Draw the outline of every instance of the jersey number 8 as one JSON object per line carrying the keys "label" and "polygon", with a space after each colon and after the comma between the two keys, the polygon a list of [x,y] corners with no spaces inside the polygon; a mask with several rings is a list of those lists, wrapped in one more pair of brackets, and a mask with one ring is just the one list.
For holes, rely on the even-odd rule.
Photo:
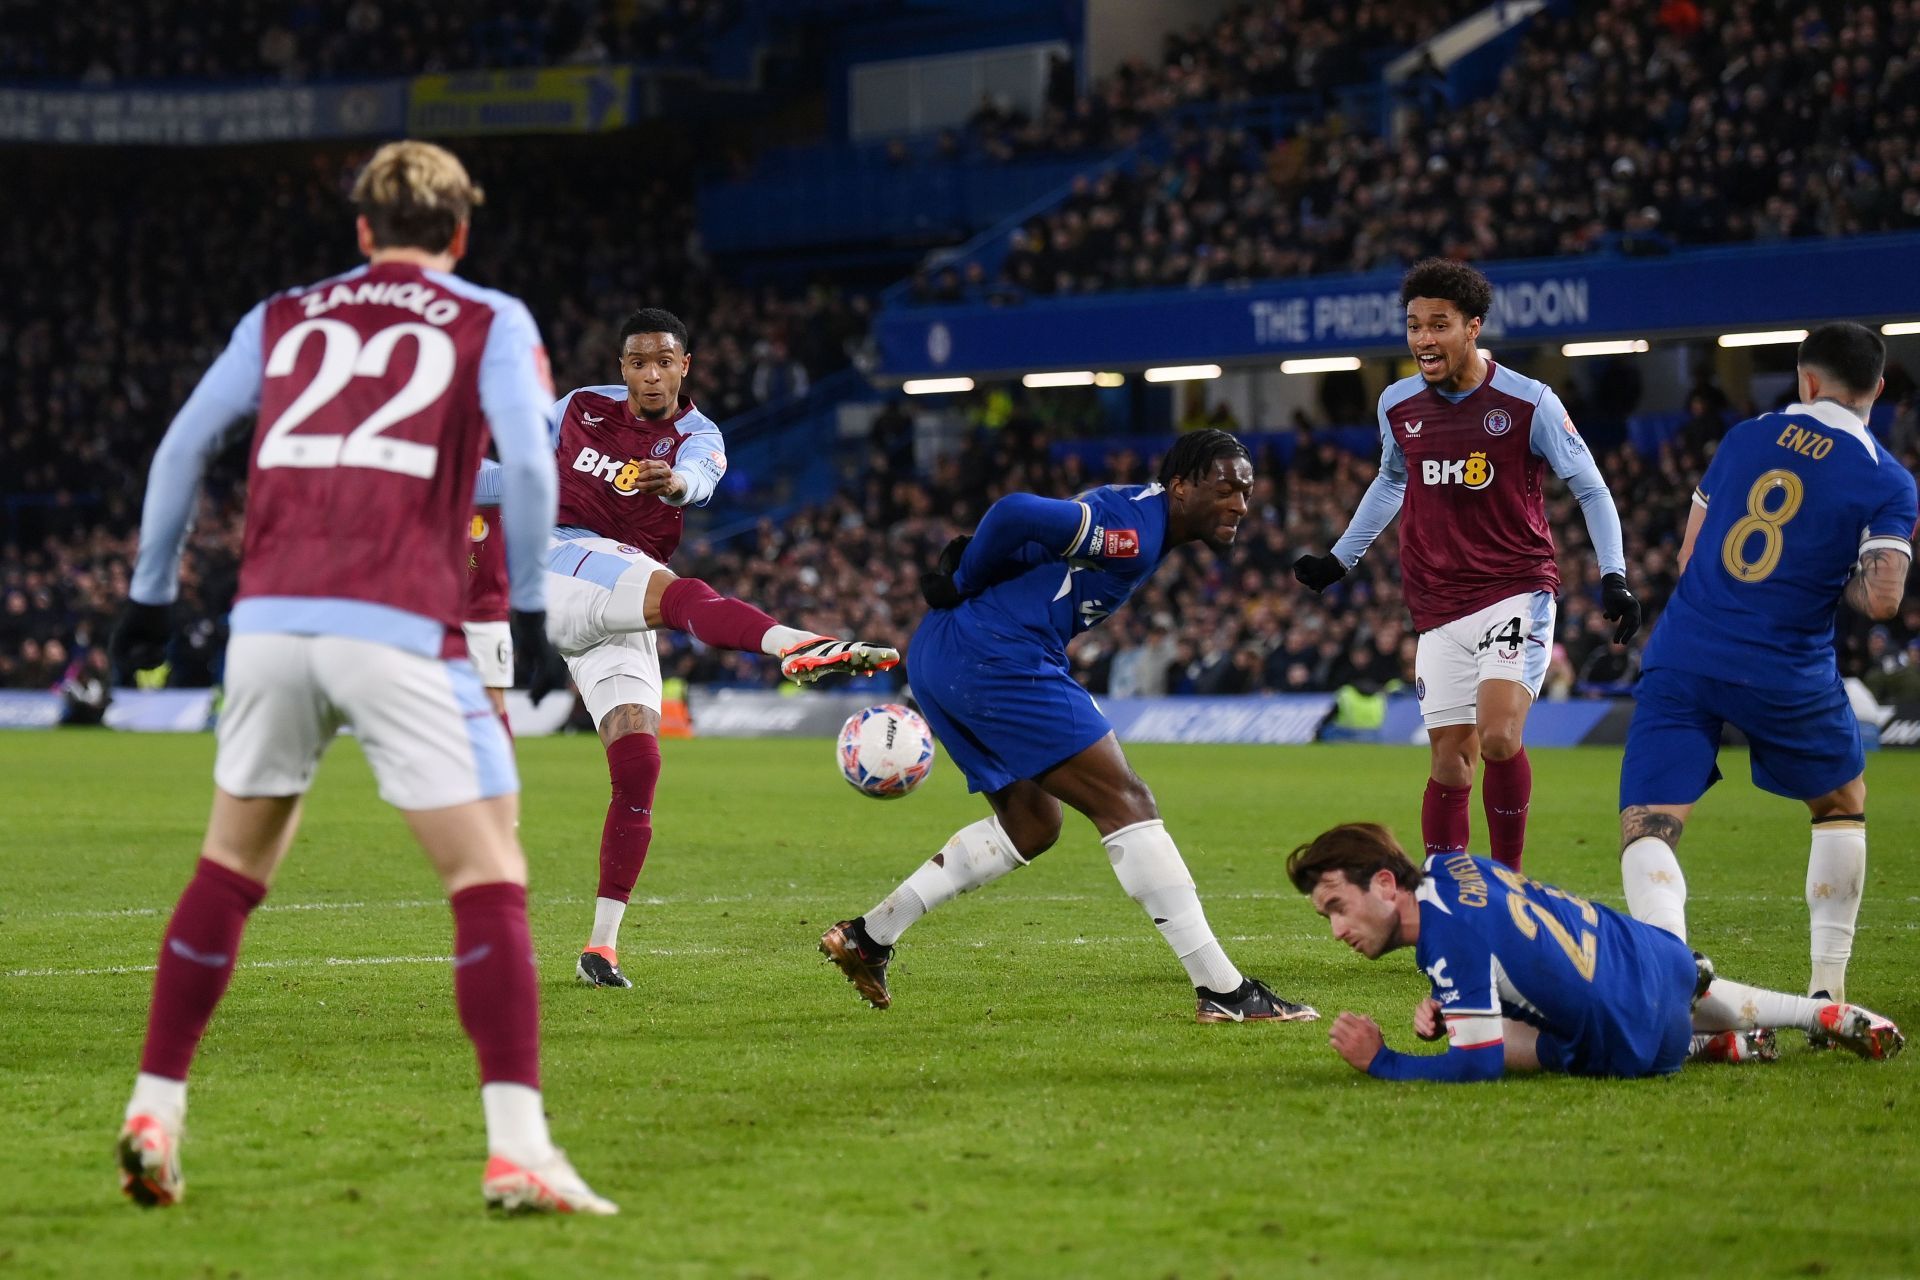
{"label": "jersey number 8", "polygon": [[[382,437],[382,432],[435,403],[452,383],[455,366],[455,345],[443,331],[422,323],[402,323],[378,330],[363,345],[355,328],[338,320],[315,318],[291,327],[275,344],[265,364],[265,377],[292,376],[302,347],[309,334],[320,333],[324,342],[320,365],[312,381],[266,429],[256,460],[259,468],[290,467],[308,468],[361,467],[429,479],[434,476],[439,451],[433,445]],[[346,435],[318,434],[293,435],[296,429],[340,394],[355,377],[384,377],[398,343],[411,337],[418,346],[414,366],[406,382]]]}
{"label": "jersey number 8", "polygon": [[[1747,513],[1730,528],[1723,543],[1722,556],[1724,567],[1737,582],[1756,583],[1768,578],[1778,566],[1783,550],[1782,527],[1796,516],[1803,500],[1804,488],[1801,478],[1792,471],[1777,468],[1765,472],[1756,479],[1747,497]],[[1758,557],[1748,559],[1745,546],[1754,534],[1763,535]],[[1765,503],[1776,488],[1785,494],[1777,507],[1769,511]]]}

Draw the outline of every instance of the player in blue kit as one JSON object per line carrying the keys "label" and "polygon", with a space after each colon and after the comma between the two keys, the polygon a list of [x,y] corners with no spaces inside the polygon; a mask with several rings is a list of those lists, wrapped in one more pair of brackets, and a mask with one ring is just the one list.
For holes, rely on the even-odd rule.
{"label": "player in blue kit", "polygon": [[1432,989],[1414,1012],[1414,1030],[1422,1039],[1450,1041],[1444,1054],[1408,1055],[1386,1048],[1378,1025],[1361,1015],[1343,1011],[1330,1029],[1330,1043],[1351,1066],[1381,1079],[1463,1082],[1491,1080],[1510,1070],[1634,1078],[1672,1073],[1686,1061],[1695,1035],[1784,1025],[1821,1033],[1866,1058],[1883,1059],[1900,1051],[1905,1041],[1891,1021],[1855,1006],[1761,989],[1714,976],[1711,966],[1672,934],[1463,852],[1432,855],[1417,869],[1385,827],[1346,823],[1293,850],[1287,876],[1329,922],[1333,937],[1370,959],[1410,946]]}
{"label": "player in blue kit", "polygon": [[1621,775],[1622,877],[1631,914],[1686,939],[1686,887],[1674,850],[1692,806],[1720,776],[1716,758],[1723,724],[1737,726],[1749,739],[1754,784],[1809,805],[1813,825],[1805,890],[1811,931],[1811,991],[1842,1000],[1864,882],[1866,857],[1864,758],[1858,727],[1835,662],[1834,611],[1841,600],[1873,619],[1894,617],[1904,594],[1917,515],[1915,479],[1868,432],[1865,419],[1882,388],[1885,347],[1878,335],[1858,324],[1838,323],[1815,329],[1797,354],[1799,403],[1734,426],[1720,446],[1696,491],[1680,554],[1682,576],[1648,643]]}
{"label": "player in blue kit", "polygon": [[1099,487],[1069,502],[1016,493],[993,504],[970,539],[955,539],[921,583],[931,609],[910,643],[909,681],[923,713],[974,792],[985,792],[994,814],[965,828],[866,915],[834,925],[819,946],[876,1009],[891,1004],[885,973],[899,935],[925,912],[1026,865],[1057,842],[1064,802],[1093,821],[1123,889],[1149,913],[1198,990],[1198,1021],[1312,1020],[1318,1013],[1281,997],[1234,967],[1210,929],[1189,872],[1159,816],[1153,795],[1130,767],[1106,718],[1069,672],[1066,643],[1112,614],[1150,577],[1172,547],[1198,540],[1220,551],[1232,545],[1254,483],[1246,448],[1228,432],[1207,429],[1183,436],[1167,453],[1155,485]]}

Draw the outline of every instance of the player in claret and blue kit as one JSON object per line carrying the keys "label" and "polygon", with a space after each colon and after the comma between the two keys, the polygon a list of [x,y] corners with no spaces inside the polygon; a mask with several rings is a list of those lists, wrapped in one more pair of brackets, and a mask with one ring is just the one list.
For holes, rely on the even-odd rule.
{"label": "player in claret and blue kit", "polygon": [[[659,742],[662,682],[654,631],[664,628],[685,632],[711,646],[764,654],[779,661],[783,675],[803,685],[833,674],[870,674],[898,663],[894,648],[785,626],[747,602],[721,596],[702,580],[679,577],[665,567],[681,542],[685,507],[707,503],[727,468],[722,432],[680,391],[693,359],[684,322],[666,310],[644,307],[622,323],[617,361],[621,384],[576,388],[551,407],[548,424],[559,472],[558,514],[548,553],[549,633],[562,654],[605,748],[612,789],[602,835],[594,916],[589,937],[574,966],[577,979],[590,986],[623,989],[633,984],[618,966],[618,942],[626,908],[650,847],[651,815],[662,764]],[[489,465],[480,476],[478,500],[489,502],[497,491],[497,472]]]}
{"label": "player in claret and blue kit", "polygon": [[1613,641],[1623,645],[1639,627],[1640,606],[1628,588],[1620,522],[1607,485],[1563,405],[1549,387],[1482,356],[1476,342],[1494,296],[1487,278],[1464,264],[1431,258],[1414,266],[1402,281],[1408,343],[1419,372],[1388,387],[1378,401],[1381,465],[1345,532],[1328,554],[1302,556],[1293,568],[1301,583],[1322,592],[1344,577],[1398,513],[1403,596],[1418,634],[1415,687],[1430,742],[1431,770],[1422,805],[1422,831],[1428,853],[1465,849],[1469,839],[1469,802],[1477,761],[1485,759],[1483,798],[1491,854],[1509,867],[1521,866],[1533,776],[1523,743],[1524,724],[1548,668],[1559,585],[1555,548],[1544,507],[1543,473],[1549,467],[1565,481],[1580,505],[1602,576],[1602,613],[1617,623]]}
{"label": "player in claret and blue kit", "polygon": [[1287,861],[1288,878],[1329,922],[1332,936],[1369,960],[1411,946],[1431,992],[1416,1008],[1412,1026],[1421,1039],[1449,1041],[1441,1055],[1402,1054],[1386,1047],[1379,1026],[1364,1016],[1342,1011],[1330,1029],[1330,1043],[1351,1066],[1380,1079],[1466,1082],[1496,1079],[1508,1070],[1635,1078],[1678,1071],[1702,1035],[1708,1052],[1723,1033],[1786,1026],[1824,1035],[1866,1058],[1890,1058],[1905,1042],[1892,1022],[1858,1006],[1765,990],[1714,976],[1711,965],[1669,933],[1462,851],[1430,856],[1417,868],[1383,826],[1346,823],[1295,849]]}
{"label": "player in claret and blue kit", "polygon": [[891,1004],[885,973],[898,937],[926,912],[1028,864],[1057,841],[1064,802],[1093,821],[1122,886],[1149,914],[1197,988],[1199,1021],[1312,1020],[1314,1009],[1283,999],[1236,968],[1213,935],[1183,859],[1159,816],[1153,795],[1131,769],[1105,716],[1069,672],[1066,644],[1119,609],[1177,545],[1198,540],[1220,551],[1233,544],[1254,476],[1246,448],[1228,433],[1209,429],[1184,436],[1167,453],[1155,485],[1099,487],[1069,502],[1016,493],[993,504],[971,538],[956,538],[921,584],[931,609],[910,643],[909,681],[923,714],[974,792],[985,792],[994,814],[959,831],[935,855],[864,916],[835,924],[819,946],[876,1009]]}
{"label": "player in claret and blue kit", "polygon": [[1866,872],[1864,755],[1857,724],[1838,671],[1833,642],[1835,610],[1841,599],[1868,618],[1890,619],[1900,608],[1912,555],[1917,510],[1915,478],[1867,431],[1867,417],[1884,384],[1885,347],[1878,335],[1858,324],[1838,322],[1811,331],[1798,352],[1798,403],[1735,426],[1722,441],[1697,489],[1680,553],[1681,578],[1649,641],[1621,774],[1622,877],[1631,914],[1685,938],[1686,885],[1674,851],[1692,806],[1720,776],[1716,760],[1723,724],[1733,724],[1750,740],[1752,781],[1764,790],[1805,802],[1813,817],[1805,892],[1810,914],[1811,991],[1842,999]]}
{"label": "player in claret and blue kit", "polygon": [[555,470],[541,422],[552,389],[537,328],[521,301],[454,276],[481,193],[451,152],[405,141],[376,151],[353,188],[364,268],[277,294],[250,310],[170,426],[153,459],[129,604],[112,639],[122,669],[146,669],[164,659],[184,542],[205,466],[236,426],[258,412],[251,448],[245,538],[214,769],[215,797],[200,860],[165,929],[143,1053],[118,1145],[124,1190],[144,1205],[174,1204],[185,1190],[178,1155],[190,1061],[231,978],[243,931],[289,848],[319,760],[343,724],[354,729],[384,799],[401,810],[448,892],[453,915],[453,984],[460,1018],[478,1053],[489,1155],[481,1190],[496,1208],[612,1214],[616,1206],[591,1192],[551,1142],[540,1089],[538,989],[530,958],[524,855],[515,834],[518,782],[510,744],[467,657],[464,636],[472,479],[490,430],[500,455],[512,618],[542,683],[565,679],[544,635],[543,551],[555,504]]}

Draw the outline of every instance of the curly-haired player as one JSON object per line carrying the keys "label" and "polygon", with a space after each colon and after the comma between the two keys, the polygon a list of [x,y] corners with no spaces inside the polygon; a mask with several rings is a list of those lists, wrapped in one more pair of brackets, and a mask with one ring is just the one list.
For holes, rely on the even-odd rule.
{"label": "curly-haired player", "polygon": [[1328,554],[1303,556],[1293,567],[1299,582],[1322,592],[1343,578],[1404,505],[1400,539],[1402,587],[1417,632],[1416,687],[1430,739],[1432,763],[1422,811],[1423,836],[1429,853],[1465,849],[1469,835],[1468,806],[1477,760],[1487,760],[1483,797],[1493,857],[1511,868],[1520,866],[1533,778],[1522,740],[1526,717],[1544,679],[1551,650],[1559,578],[1544,503],[1542,469],[1548,465],[1567,482],[1583,510],[1602,573],[1605,617],[1617,621],[1614,642],[1623,645],[1639,628],[1640,606],[1627,587],[1620,521],[1605,482],[1555,392],[1482,356],[1476,343],[1494,296],[1488,279],[1464,264],[1431,258],[1410,269],[1402,284],[1408,343],[1419,371],[1387,387],[1378,403],[1382,464],[1347,529]]}

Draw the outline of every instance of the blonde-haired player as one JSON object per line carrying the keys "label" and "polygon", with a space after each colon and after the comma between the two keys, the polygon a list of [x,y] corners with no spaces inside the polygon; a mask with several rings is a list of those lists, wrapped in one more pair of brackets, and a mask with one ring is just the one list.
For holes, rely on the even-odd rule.
{"label": "blonde-haired player", "polygon": [[467,249],[470,213],[483,196],[454,155],[427,143],[382,146],[354,183],[358,240],[368,264],[337,277],[275,294],[250,310],[168,429],[152,463],[129,602],[112,642],[122,667],[141,670],[163,661],[184,539],[205,465],[236,425],[255,413],[244,551],[226,662],[226,701],[219,725],[213,809],[198,865],[163,936],[142,1061],[117,1146],[125,1191],[144,1205],[174,1204],[185,1191],[178,1155],[189,1063],[232,974],[243,931],[291,843],[316,765],[342,723],[353,726],[385,799],[400,809],[449,894],[454,918],[453,979],[459,1015],[478,1052],[489,1153],[482,1194],[496,1208],[611,1214],[617,1207],[589,1189],[550,1140],[540,1091],[538,997],[526,916],[525,859],[514,832],[518,785],[510,744],[466,655],[463,633],[469,500],[488,428],[499,452],[515,637],[548,683],[558,661],[545,639],[543,551],[555,508],[556,475],[542,420],[552,392],[538,330],[522,302],[450,274]]}

